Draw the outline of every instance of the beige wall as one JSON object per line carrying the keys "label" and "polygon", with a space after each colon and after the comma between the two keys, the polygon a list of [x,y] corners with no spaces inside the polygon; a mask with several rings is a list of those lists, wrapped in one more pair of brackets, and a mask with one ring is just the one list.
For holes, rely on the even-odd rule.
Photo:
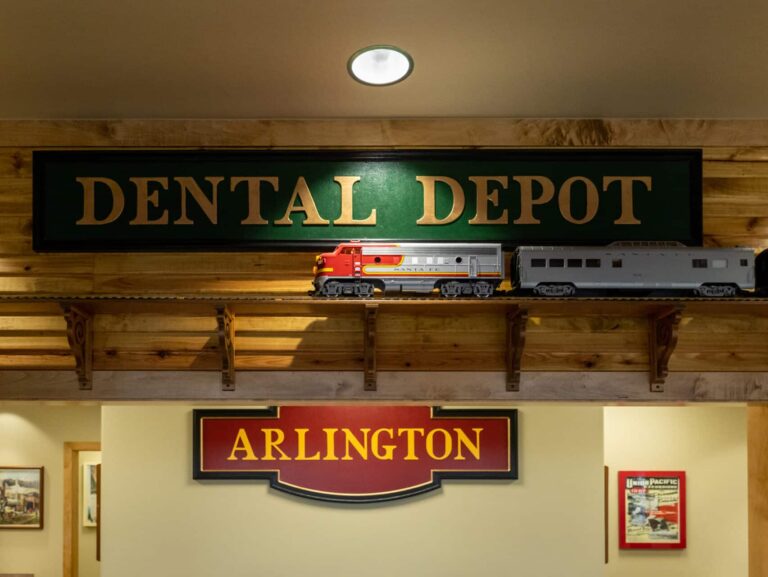
{"label": "beige wall", "polygon": [[107,577],[134,577],[140,575],[191,577],[267,575],[273,577],[305,575],[387,577],[394,575],[461,577],[478,573],[542,576],[596,577],[603,568],[603,461],[602,408],[590,407],[525,407],[520,410],[520,480],[516,482],[446,482],[442,490],[400,502],[371,506],[330,505],[288,496],[268,489],[266,482],[198,482],[191,479],[191,406],[111,406],[103,408],[103,464],[104,468],[102,576]]}
{"label": "beige wall", "polygon": [[[640,407],[606,407],[604,415],[606,464],[610,467],[610,561],[605,577],[647,577],[651,575],[710,577],[747,577],[747,480],[746,409],[742,407],[716,407],[692,406],[662,408]],[[687,495],[688,545],[685,550],[651,551],[618,549],[617,475],[619,470],[682,470],[686,471]]]}
{"label": "beige wall", "polygon": [[37,577],[60,577],[62,573],[63,539],[63,442],[99,441],[100,436],[100,407],[0,404],[0,465],[45,467],[44,490],[44,530],[0,530],[0,573],[32,573]]}
{"label": "beige wall", "polygon": [[[264,482],[196,482],[191,479],[191,406],[105,406],[101,420],[99,407],[0,404],[0,465],[45,466],[45,529],[41,531],[0,531],[0,572],[32,572],[38,577],[61,576],[63,442],[100,440],[100,420],[104,423],[105,474],[104,577],[126,577],[138,574],[195,577],[215,574],[289,576],[311,573],[320,576],[349,574],[350,568],[372,577],[396,574],[462,576],[478,571],[521,574],[531,577],[556,575],[622,577],[644,577],[660,570],[669,575],[705,577],[747,576],[746,411],[744,407],[585,407],[525,406],[520,409],[520,480],[512,483],[448,481],[440,491],[397,503],[372,506],[326,505],[270,491]],[[618,551],[616,474],[626,469],[684,469],[688,476],[688,549],[681,551]],[[610,469],[610,563],[602,569],[602,476],[603,450]]]}

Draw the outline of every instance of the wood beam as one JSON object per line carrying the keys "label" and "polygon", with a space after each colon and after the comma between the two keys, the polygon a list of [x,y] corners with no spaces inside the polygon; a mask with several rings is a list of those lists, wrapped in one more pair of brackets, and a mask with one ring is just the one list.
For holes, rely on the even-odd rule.
{"label": "wood beam", "polygon": [[75,359],[79,390],[92,390],[93,356],[93,325],[91,313],[80,306],[63,304],[62,308],[67,325],[67,337],[71,352]]}
{"label": "wood beam", "polygon": [[364,391],[377,391],[377,371],[376,356],[377,326],[378,304],[366,303],[364,313]]}
{"label": "wood beam", "polygon": [[[521,374],[521,389],[518,393],[505,391],[506,371],[484,372],[473,371],[427,372],[378,371],[376,402],[426,402],[438,404],[487,404],[517,402],[563,402],[568,401],[617,403],[636,402],[652,403],[703,402],[768,402],[768,372],[672,372],[667,379],[663,392],[650,392],[647,372],[592,371],[568,372],[555,371],[541,372],[527,371]],[[287,402],[339,402],[372,401],[372,396],[363,388],[364,376],[361,370],[337,371],[239,371],[237,391],[221,392],[221,373],[217,371],[94,371],[94,391],[79,391],[75,386],[77,377],[70,371],[0,371],[0,400],[143,401],[159,400],[178,401],[251,401],[265,404]]]}
{"label": "wood beam", "polygon": [[221,387],[222,391],[234,391],[236,378],[235,367],[235,317],[227,306],[217,307],[218,342],[221,365]]}
{"label": "wood beam", "polygon": [[662,309],[657,313],[649,316],[649,355],[650,387],[652,392],[663,392],[665,379],[668,375],[668,366],[669,360],[678,342],[678,332],[680,321],[682,317],[683,306],[675,306]]}
{"label": "wood beam", "polygon": [[0,147],[207,147],[224,146],[268,148],[293,147],[405,147],[409,148],[430,147],[524,146],[573,147],[617,146],[632,147],[732,147],[736,153],[748,147],[768,147],[768,119],[662,119],[590,118],[580,119],[540,118],[533,119],[504,117],[486,118],[427,118],[363,119],[175,119],[31,120],[0,120]]}
{"label": "wood beam", "polygon": [[520,372],[522,355],[525,344],[525,334],[528,316],[528,311],[517,306],[513,306],[506,312],[506,360],[507,370],[506,391],[517,392],[520,390]]}

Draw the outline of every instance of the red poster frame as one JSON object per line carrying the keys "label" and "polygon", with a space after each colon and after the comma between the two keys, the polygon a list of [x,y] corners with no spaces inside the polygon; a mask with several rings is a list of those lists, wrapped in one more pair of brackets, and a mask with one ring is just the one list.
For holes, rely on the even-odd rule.
{"label": "red poster frame", "polygon": [[[618,476],[619,537],[619,549],[685,549],[687,544],[686,497],[686,475],[684,471],[619,471]],[[638,542],[627,536],[628,509],[626,487],[629,478],[637,478],[646,479],[650,484],[652,479],[677,479],[677,510],[667,514],[676,513],[678,532],[678,538],[673,541],[662,541],[656,542],[650,541]],[[646,516],[649,521],[657,516],[660,511],[652,511]],[[656,530],[655,526],[651,525],[650,535]],[[662,522],[665,522],[662,514]],[[641,515],[647,513],[643,511]]]}

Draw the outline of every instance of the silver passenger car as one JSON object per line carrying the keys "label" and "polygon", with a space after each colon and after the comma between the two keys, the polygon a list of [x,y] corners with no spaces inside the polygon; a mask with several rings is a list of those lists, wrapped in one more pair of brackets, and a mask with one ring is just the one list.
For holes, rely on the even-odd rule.
{"label": "silver passenger car", "polygon": [[513,273],[513,284],[517,289],[532,290],[534,294],[550,296],[570,296],[581,290],[613,291],[618,290],[649,292],[669,290],[688,291],[701,296],[734,296],[741,290],[753,290],[755,286],[755,255],[751,248],[697,248],[661,243],[617,243],[604,247],[521,246],[514,252]]}

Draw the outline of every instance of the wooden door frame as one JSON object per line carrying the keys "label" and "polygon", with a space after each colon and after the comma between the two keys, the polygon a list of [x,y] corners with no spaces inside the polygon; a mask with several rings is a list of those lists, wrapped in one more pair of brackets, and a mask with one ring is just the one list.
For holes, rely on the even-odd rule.
{"label": "wooden door frame", "polygon": [[79,453],[85,451],[101,451],[101,442],[64,442],[64,496],[63,501],[64,505],[63,560],[63,577],[78,577],[79,541]]}

